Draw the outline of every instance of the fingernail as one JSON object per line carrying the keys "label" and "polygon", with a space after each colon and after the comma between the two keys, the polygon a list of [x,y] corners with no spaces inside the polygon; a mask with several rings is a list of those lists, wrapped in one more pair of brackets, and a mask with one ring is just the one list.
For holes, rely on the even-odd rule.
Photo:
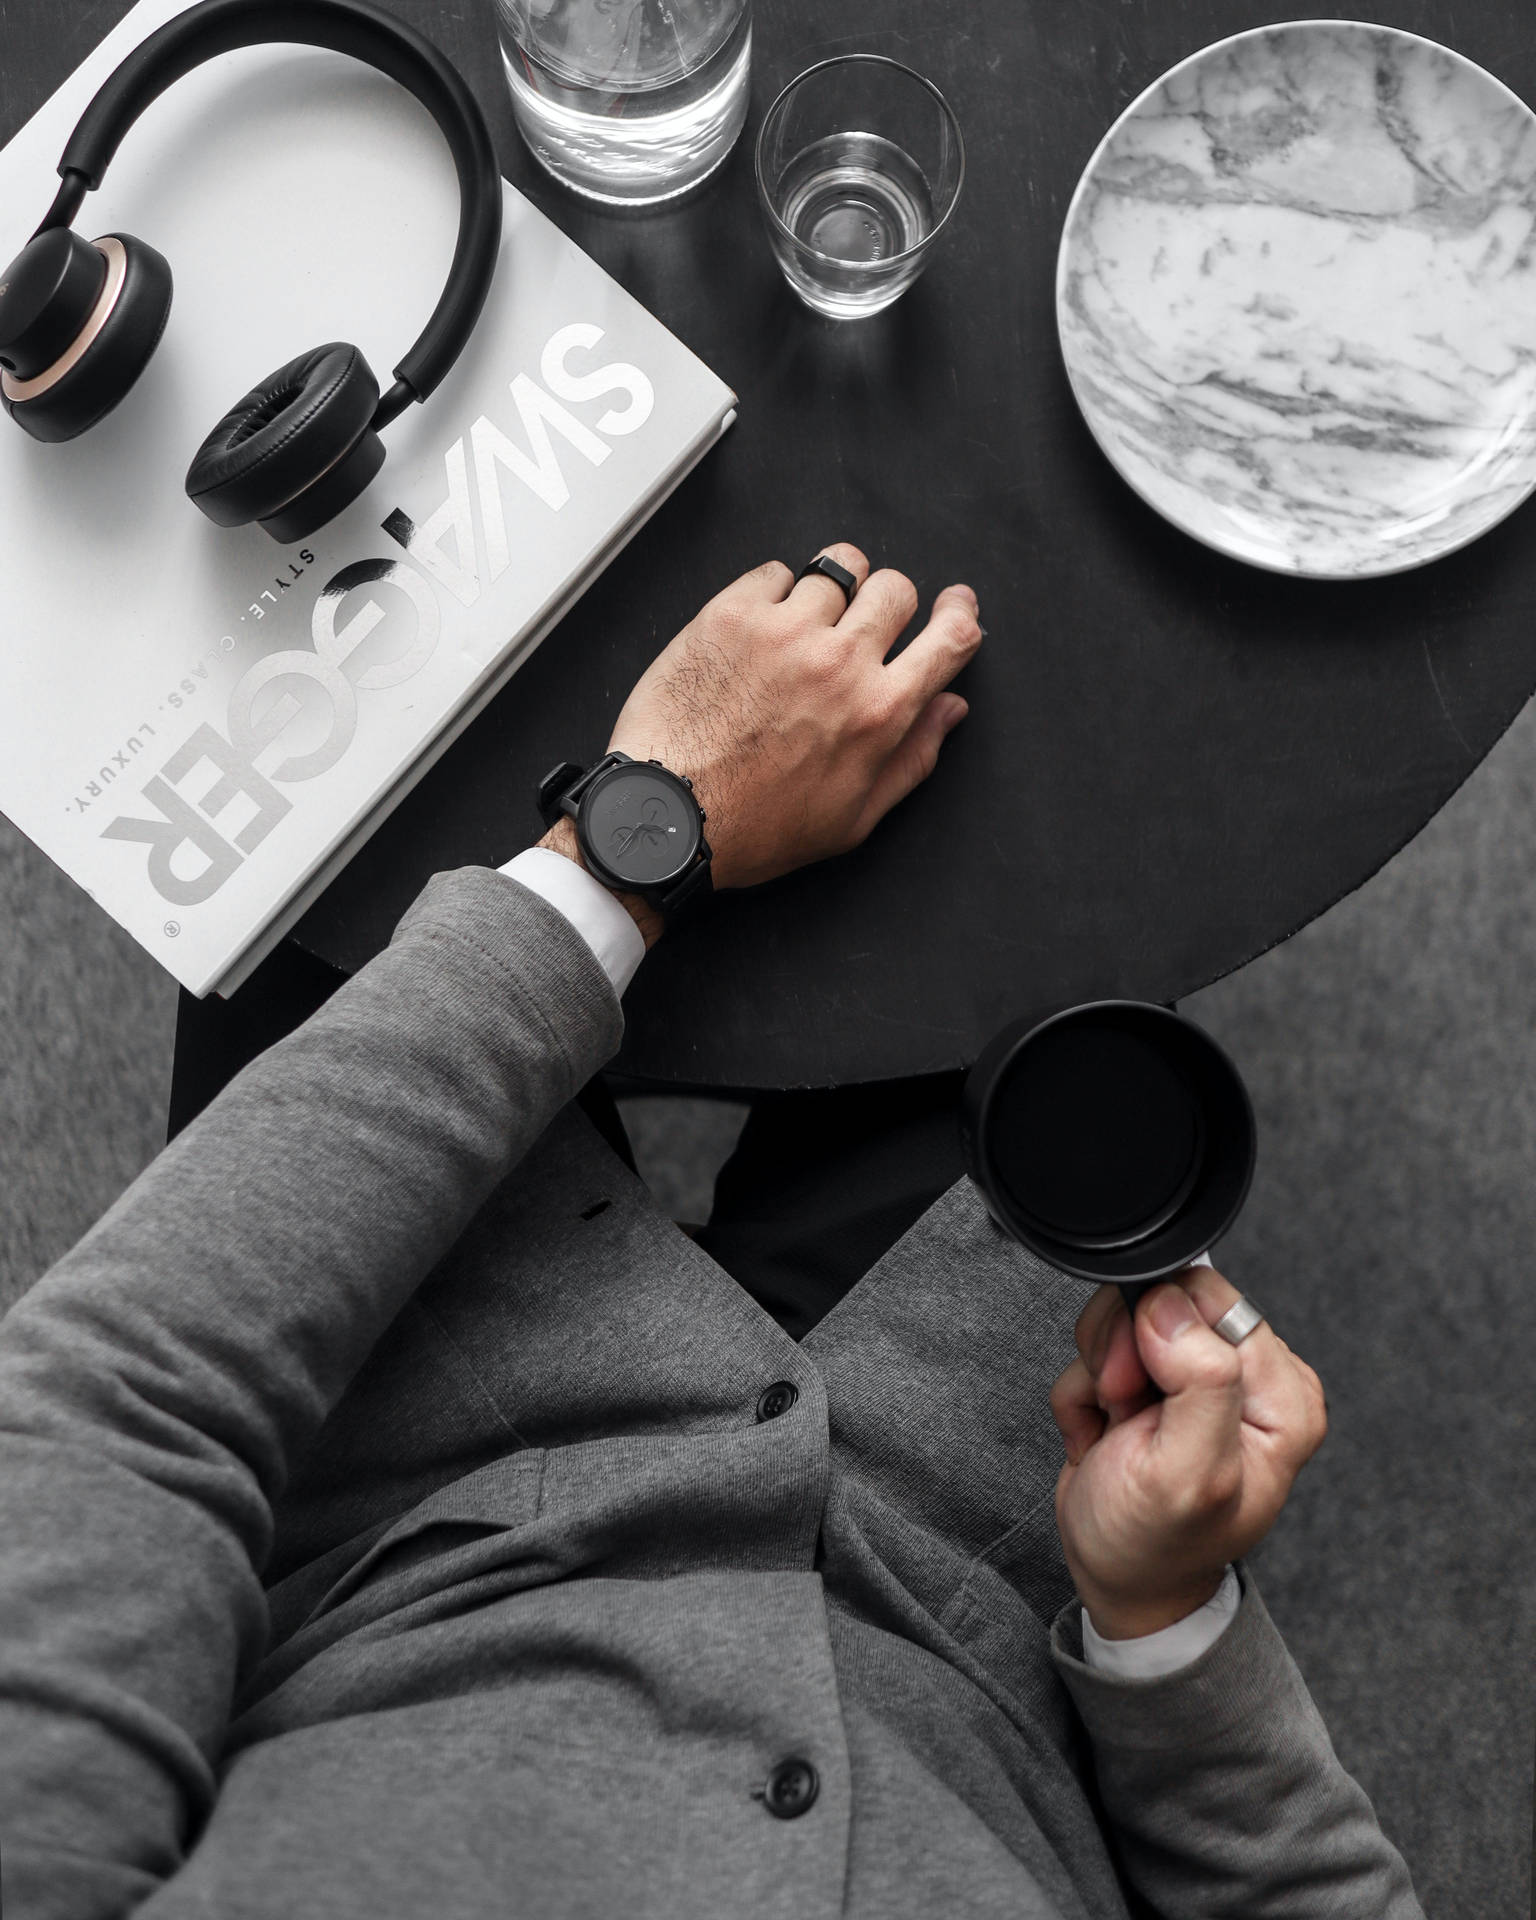
{"label": "fingernail", "polygon": [[954,696],[951,703],[949,712],[946,722],[946,731],[950,730],[966,717],[969,710],[968,703],[958,696]]}
{"label": "fingernail", "polygon": [[1150,1319],[1154,1328],[1162,1338],[1172,1341],[1199,1321],[1201,1317],[1188,1295],[1181,1287],[1167,1286],[1158,1291],[1149,1310]]}
{"label": "fingernail", "polygon": [[984,640],[987,636],[987,629],[978,621],[978,630],[980,637]]}

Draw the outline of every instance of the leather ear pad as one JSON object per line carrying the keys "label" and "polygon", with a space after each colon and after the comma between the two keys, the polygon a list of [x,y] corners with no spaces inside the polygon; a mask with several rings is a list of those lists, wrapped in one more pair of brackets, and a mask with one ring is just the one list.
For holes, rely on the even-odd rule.
{"label": "leather ear pad", "polygon": [[102,237],[119,242],[124,252],[122,284],[109,311],[75,362],[34,397],[14,399],[9,391],[0,400],[11,417],[37,440],[60,443],[85,432],[123,399],[144,369],[165,328],[172,301],[172,275],[166,259],[153,248],[125,233]]}
{"label": "leather ear pad", "polygon": [[233,526],[269,519],[344,459],[368,428],[379,401],[378,382],[357,347],[343,343],[329,343],[296,358],[246,394],[216,425],[193,459],[186,478],[186,493],[216,525]]}

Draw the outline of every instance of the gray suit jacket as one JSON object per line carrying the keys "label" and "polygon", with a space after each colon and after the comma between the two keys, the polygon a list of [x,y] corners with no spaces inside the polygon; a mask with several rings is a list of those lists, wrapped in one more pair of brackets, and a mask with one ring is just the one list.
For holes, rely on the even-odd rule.
{"label": "gray suit jacket", "polygon": [[[1123,1682],[1088,1670],[1052,1515],[1060,1448],[1047,1403],[1084,1291],[999,1237],[966,1182],[948,1192],[799,1346],[659,1212],[569,1101],[621,1038],[618,1002],[586,946],[554,909],[502,875],[469,868],[434,878],[383,953],[305,1027],[246,1071],[0,1325],[0,1843],[6,1920],[460,1918],[978,1915],[1067,1920],[1151,1910],[1169,1916],[1421,1916],[1404,1864],[1344,1769],[1248,1574],[1236,1620],[1192,1667],[1157,1682]],[[820,1792],[797,1818],[774,1817],[764,1784],[788,1757],[815,1768]],[[799,1390],[788,1413],[760,1421],[759,1396],[778,1380]]]}

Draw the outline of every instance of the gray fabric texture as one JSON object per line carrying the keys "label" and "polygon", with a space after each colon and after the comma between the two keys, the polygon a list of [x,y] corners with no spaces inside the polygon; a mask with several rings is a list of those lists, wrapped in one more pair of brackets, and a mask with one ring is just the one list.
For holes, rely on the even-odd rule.
{"label": "gray fabric texture", "polygon": [[[1060,1450],[1046,1394],[1068,1355],[1082,1291],[999,1236],[966,1182],[950,1190],[799,1346],[668,1220],[568,1102],[619,1043],[619,1005],[583,941],[551,907],[503,876],[469,868],[434,879],[383,953],[302,1029],[243,1073],[0,1325],[0,1862],[7,1920],[210,1916],[753,1915],[1268,1916],[1421,1916],[1405,1867],[1334,1751],[1245,1568],[1238,1617],[1192,1668],[1155,1682],[1117,1682],[1085,1668],[1051,1503]],[[800,1818],[774,1819],[763,1797],[771,1769],[790,1756],[815,1766],[819,1796]],[[761,1422],[757,1399],[774,1380],[798,1389],[788,1413]]]}

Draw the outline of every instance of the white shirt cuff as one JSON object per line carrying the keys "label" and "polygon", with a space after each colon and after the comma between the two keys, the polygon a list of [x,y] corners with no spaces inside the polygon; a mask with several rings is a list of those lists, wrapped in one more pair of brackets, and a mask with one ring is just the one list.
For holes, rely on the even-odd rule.
{"label": "white shirt cuff", "polygon": [[646,952],[645,941],[634,920],[613,894],[576,862],[549,848],[534,847],[518,854],[498,870],[536,893],[564,915],[589,946],[621,998]]}
{"label": "white shirt cuff", "polygon": [[1082,1631],[1086,1665],[1115,1677],[1146,1680],[1163,1677],[1189,1664],[1215,1642],[1237,1610],[1241,1595],[1235,1570],[1229,1564],[1220,1587],[1211,1599],[1187,1617],[1151,1634],[1129,1639],[1105,1640],[1093,1628],[1085,1607],[1082,1614]]}

